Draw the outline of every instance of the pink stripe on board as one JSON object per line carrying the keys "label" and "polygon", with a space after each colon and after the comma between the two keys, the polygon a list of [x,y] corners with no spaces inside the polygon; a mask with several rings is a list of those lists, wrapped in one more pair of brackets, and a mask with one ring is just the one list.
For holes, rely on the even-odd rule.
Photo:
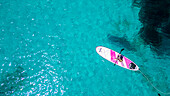
{"label": "pink stripe on board", "polygon": [[110,49],[111,57],[111,61],[114,62],[115,62],[115,52],[111,50]]}
{"label": "pink stripe on board", "polygon": [[126,63],[128,70],[129,68],[129,63],[130,65],[131,61],[125,57],[124,59]]}

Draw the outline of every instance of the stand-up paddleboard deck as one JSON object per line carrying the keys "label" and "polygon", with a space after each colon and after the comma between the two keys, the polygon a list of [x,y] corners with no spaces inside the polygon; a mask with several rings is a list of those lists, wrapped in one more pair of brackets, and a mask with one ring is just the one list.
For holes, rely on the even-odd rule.
{"label": "stand-up paddleboard deck", "polygon": [[[119,53],[116,52],[108,48],[100,46],[96,47],[96,52],[101,56],[111,62],[117,65],[127,69],[135,71],[139,70],[139,67],[132,61],[127,58],[128,57],[123,56],[123,60],[121,63],[120,61],[116,59]],[[133,63],[135,66],[135,68],[132,68],[130,65]]]}

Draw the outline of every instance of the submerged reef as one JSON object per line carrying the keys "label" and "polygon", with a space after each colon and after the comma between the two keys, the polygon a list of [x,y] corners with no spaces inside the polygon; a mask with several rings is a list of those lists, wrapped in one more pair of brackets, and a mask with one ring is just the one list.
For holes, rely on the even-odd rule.
{"label": "submerged reef", "polygon": [[135,7],[140,7],[140,12],[138,13],[139,17],[139,21],[141,22],[143,26],[140,30],[139,34],[142,39],[147,43],[145,44],[149,44],[155,48],[159,50],[160,49],[165,47],[166,46],[170,46],[169,44],[164,44],[164,41],[167,41],[162,38],[169,40],[170,36],[170,17],[169,19],[170,11],[170,0],[134,0],[132,6]]}
{"label": "submerged reef", "polygon": [[12,94],[16,91],[22,89],[24,87],[25,81],[27,74],[25,73],[23,68],[19,66],[18,66],[15,71],[11,73],[7,72],[3,72],[1,76],[0,83],[1,84],[0,87],[0,96],[8,95]]}
{"label": "submerged reef", "polygon": [[126,49],[132,51],[136,51],[135,46],[136,45],[130,44],[132,43],[127,40],[127,36],[125,35],[121,37],[113,36],[115,35],[108,34],[107,37],[110,42],[111,43]]}

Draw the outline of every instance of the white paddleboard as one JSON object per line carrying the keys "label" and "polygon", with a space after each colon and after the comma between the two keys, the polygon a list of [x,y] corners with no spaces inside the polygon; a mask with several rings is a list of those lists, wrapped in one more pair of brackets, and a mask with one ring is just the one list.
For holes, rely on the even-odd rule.
{"label": "white paddleboard", "polygon": [[128,69],[128,70],[137,71],[139,70],[139,68],[134,62],[127,58],[128,57],[123,56],[123,57],[122,61],[123,60],[121,63],[118,59],[117,61],[117,58],[119,54],[119,53],[108,48],[102,46],[98,46],[97,48],[96,46],[96,52],[101,56],[111,62],[121,67]]}

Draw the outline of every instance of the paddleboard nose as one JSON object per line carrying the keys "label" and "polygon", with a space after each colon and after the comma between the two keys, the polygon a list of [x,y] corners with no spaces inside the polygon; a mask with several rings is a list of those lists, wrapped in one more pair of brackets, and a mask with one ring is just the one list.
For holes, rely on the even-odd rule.
{"label": "paddleboard nose", "polygon": [[102,47],[98,46],[97,48],[96,46],[96,51],[98,52],[102,52]]}

